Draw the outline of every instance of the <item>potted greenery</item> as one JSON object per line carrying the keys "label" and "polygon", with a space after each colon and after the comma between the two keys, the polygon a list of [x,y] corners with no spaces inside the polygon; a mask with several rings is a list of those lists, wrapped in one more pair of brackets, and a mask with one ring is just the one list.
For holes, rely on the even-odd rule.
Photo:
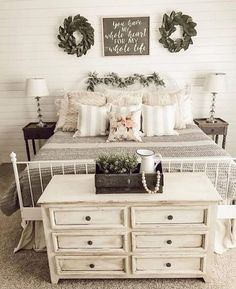
{"label": "potted greenery", "polygon": [[[142,181],[142,176],[139,172],[140,166],[137,155],[130,153],[118,153],[116,154],[103,154],[99,156],[96,163],[95,185],[97,194],[122,193],[146,193],[143,186]],[[146,180],[150,188],[154,188],[156,184],[156,173],[152,174],[146,174]],[[162,191],[162,186],[158,192],[161,193]],[[163,176],[162,178],[162,184],[163,182]]]}

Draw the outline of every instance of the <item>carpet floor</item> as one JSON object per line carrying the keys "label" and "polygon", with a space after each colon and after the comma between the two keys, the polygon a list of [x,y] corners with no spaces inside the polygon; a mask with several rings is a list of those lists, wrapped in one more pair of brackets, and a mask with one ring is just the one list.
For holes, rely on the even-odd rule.
{"label": "carpet floor", "polygon": [[[236,289],[236,250],[231,250],[224,254],[214,256],[214,265],[212,268],[212,281],[209,283],[205,283],[201,280],[195,279],[159,279],[113,280],[60,280],[58,285],[51,285],[46,253],[39,253],[29,250],[21,251],[15,254],[13,252],[14,247],[16,246],[21,232],[20,223],[20,217],[19,212],[14,213],[11,217],[7,217],[0,213],[0,289],[30,289],[34,288],[47,289],[55,288],[68,289],[124,289],[200,289]],[[0,195],[6,189],[13,178],[10,165],[0,165]]]}

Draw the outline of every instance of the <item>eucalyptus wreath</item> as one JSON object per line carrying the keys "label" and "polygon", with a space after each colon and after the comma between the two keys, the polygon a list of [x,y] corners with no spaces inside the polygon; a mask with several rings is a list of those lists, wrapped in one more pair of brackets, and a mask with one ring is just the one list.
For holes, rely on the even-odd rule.
{"label": "eucalyptus wreath", "polygon": [[[161,38],[159,40],[160,43],[171,52],[178,52],[182,49],[186,50],[188,49],[190,44],[193,44],[192,37],[197,35],[197,32],[195,28],[197,24],[191,20],[193,19],[188,15],[183,14],[182,12],[178,12],[172,11],[170,15],[164,14],[162,22],[162,26],[159,29],[159,30],[161,34]],[[176,26],[181,26],[182,30],[182,38],[172,39],[171,37],[172,33],[176,31]]]}
{"label": "eucalyptus wreath", "polygon": [[[85,17],[81,16],[79,14],[74,17],[70,16],[69,17],[64,19],[64,21],[63,26],[59,26],[59,34],[57,37],[60,41],[58,45],[59,47],[63,48],[66,53],[71,54],[76,54],[78,58],[79,57],[86,54],[89,49],[90,49],[93,44],[94,46],[94,29]],[[82,39],[78,44],[74,35],[74,32],[79,32],[82,38]]]}
{"label": "eucalyptus wreath", "polygon": [[87,86],[87,90],[92,91],[94,91],[95,87],[96,86],[100,84],[110,85],[114,87],[122,88],[126,88],[138,82],[143,86],[146,87],[150,85],[150,84],[154,84],[156,86],[165,86],[164,82],[156,72],[153,73],[147,76],[140,74],[134,74],[130,76],[126,77],[121,77],[117,74],[113,72],[105,75],[104,77],[99,77],[97,73],[93,72],[88,74]]}

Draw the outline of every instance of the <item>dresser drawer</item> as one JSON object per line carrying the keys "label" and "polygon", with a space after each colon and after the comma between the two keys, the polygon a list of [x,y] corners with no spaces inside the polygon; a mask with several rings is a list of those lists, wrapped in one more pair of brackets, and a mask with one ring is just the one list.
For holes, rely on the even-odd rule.
{"label": "dresser drawer", "polygon": [[88,232],[86,229],[86,233],[52,233],[53,243],[55,252],[64,252],[97,253],[105,252],[107,253],[112,252],[121,253],[125,253],[127,250],[127,237],[125,233],[101,232]]}
{"label": "dresser drawer", "polygon": [[57,272],[59,274],[69,274],[69,275],[73,274],[77,274],[81,273],[82,274],[86,273],[97,274],[122,274],[126,273],[127,269],[127,257],[99,256],[57,256],[55,257]]}
{"label": "dresser drawer", "polygon": [[164,224],[200,224],[204,223],[205,210],[203,208],[195,207],[188,208],[178,207],[133,207],[131,211],[132,227],[155,227],[155,225]]}
{"label": "dresser drawer", "polygon": [[138,252],[143,252],[159,250],[170,250],[175,251],[179,249],[197,249],[201,250],[205,249],[205,238],[206,240],[205,234],[163,234],[148,232],[136,232],[132,234],[132,250]]}
{"label": "dresser drawer", "polygon": [[106,228],[125,227],[127,220],[126,212],[126,208],[114,207],[95,208],[89,207],[84,207],[82,208],[56,208],[50,209],[50,216],[51,224],[52,228],[59,229],[59,228],[63,229],[80,228]]}
{"label": "dresser drawer", "polygon": [[181,274],[181,272],[186,274],[187,273],[202,273],[203,262],[204,258],[202,257],[180,257],[182,256],[175,257],[153,256],[147,257],[149,256],[133,256],[132,259],[132,263],[133,273],[140,274],[149,274],[162,273],[167,274],[171,272],[173,273],[177,273]]}

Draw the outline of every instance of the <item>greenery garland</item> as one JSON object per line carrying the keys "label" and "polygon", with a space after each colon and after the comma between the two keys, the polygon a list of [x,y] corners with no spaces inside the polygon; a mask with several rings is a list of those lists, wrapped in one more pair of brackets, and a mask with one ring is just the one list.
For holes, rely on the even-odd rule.
{"label": "greenery garland", "polygon": [[[194,22],[193,22],[191,17],[182,13],[183,12],[178,12],[172,11],[170,15],[164,14],[161,28],[159,28],[160,34],[161,32],[161,37],[159,40],[160,43],[171,52],[178,52],[182,49],[186,50],[188,49],[190,44],[193,44],[192,37],[197,35],[197,30],[196,32],[195,26],[198,25]],[[171,35],[176,31],[176,26],[180,26],[182,29],[182,38],[178,38],[175,40],[171,39]]]}
{"label": "greenery garland", "polygon": [[[89,49],[90,49],[93,44],[94,46],[94,29],[85,17],[81,16],[79,14],[72,18],[72,16],[68,16],[70,17],[64,19],[63,28],[61,25],[59,28],[59,34],[57,37],[60,41],[58,45],[59,47],[63,48],[66,53],[71,54],[76,54],[78,58],[79,57],[86,54]],[[78,43],[76,43],[76,39],[73,34],[75,33],[73,32],[78,32],[82,35],[82,40]]]}
{"label": "greenery garland", "polygon": [[156,86],[165,86],[165,85],[164,81],[160,78],[158,74],[155,72],[147,76],[139,74],[134,74],[130,76],[126,77],[121,77],[117,74],[113,72],[108,74],[103,77],[98,77],[98,74],[95,72],[88,74],[87,86],[87,90],[92,91],[94,91],[96,86],[100,84],[110,85],[114,87],[122,88],[126,88],[138,82],[144,87],[146,87],[150,85],[150,84],[154,84]]}

